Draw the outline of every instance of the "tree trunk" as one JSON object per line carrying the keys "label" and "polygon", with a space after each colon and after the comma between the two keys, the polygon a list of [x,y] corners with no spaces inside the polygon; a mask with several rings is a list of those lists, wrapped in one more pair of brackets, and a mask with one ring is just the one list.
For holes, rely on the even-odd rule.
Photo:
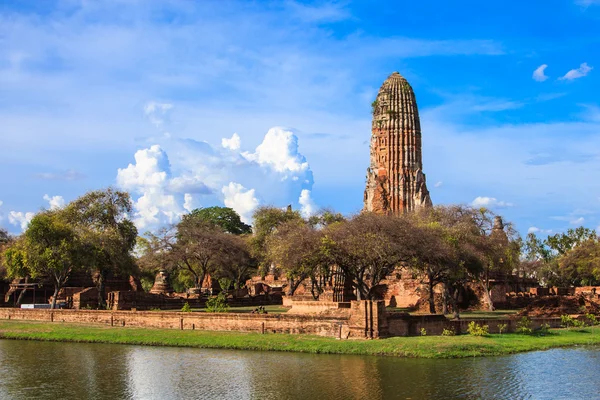
{"label": "tree trunk", "polygon": [[429,300],[428,298],[429,304],[429,310],[431,314],[435,314],[436,312],[435,306],[434,289],[434,285],[432,280],[430,276],[429,279],[428,283],[429,291]]}
{"label": "tree trunk", "polygon": [[443,315],[447,315],[448,313],[448,303],[449,293],[448,284],[446,283],[444,283],[444,289],[442,301],[442,313]]}
{"label": "tree trunk", "polygon": [[485,284],[487,283],[483,280],[480,280],[480,283],[483,290],[484,296],[484,298],[487,303],[488,307],[488,311],[494,311],[495,309],[491,296],[491,295],[489,287],[489,283]]}
{"label": "tree trunk", "polygon": [[454,313],[454,318],[459,320],[460,316],[458,304],[459,289],[456,287],[453,289],[453,293],[452,293],[450,298],[451,300]]}
{"label": "tree trunk", "polygon": [[57,297],[59,291],[59,287],[60,286],[56,285],[55,286],[54,292],[51,305],[51,309],[55,309],[56,305]]}
{"label": "tree trunk", "polygon": [[[16,302],[17,306],[20,306],[23,300],[27,288],[23,288],[25,289],[22,289],[18,297]],[[24,277],[25,281],[24,283],[28,283],[28,276]],[[32,289],[35,290],[35,288]]]}
{"label": "tree trunk", "polygon": [[105,292],[105,283],[106,277],[105,279],[106,272],[101,270],[98,274],[98,281],[97,285],[98,293],[98,309],[102,310],[106,308],[105,301],[104,302]]}

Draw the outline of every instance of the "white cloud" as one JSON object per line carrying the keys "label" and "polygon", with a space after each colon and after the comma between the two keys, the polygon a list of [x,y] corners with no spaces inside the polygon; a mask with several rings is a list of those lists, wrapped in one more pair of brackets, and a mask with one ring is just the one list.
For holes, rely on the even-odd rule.
{"label": "white cloud", "polygon": [[504,201],[500,201],[495,198],[491,197],[483,197],[479,196],[474,199],[471,204],[474,207],[498,208],[512,207],[512,203],[509,203]]}
{"label": "white cloud", "polygon": [[258,200],[255,196],[255,190],[253,189],[248,190],[238,183],[232,182],[222,188],[222,192],[224,196],[224,202],[225,206],[229,207],[236,211],[240,216],[242,221],[246,223],[251,223],[252,219],[252,213],[259,204]]}
{"label": "white cloud", "polygon": [[584,223],[585,222],[585,218],[584,217],[580,217],[578,218],[574,218],[569,221],[570,224],[575,225],[580,225]]}
{"label": "white cloud", "polygon": [[270,128],[265,136],[262,143],[257,147],[255,153],[242,153],[248,160],[255,161],[259,164],[268,166],[281,173],[291,173],[298,174],[309,170],[309,165],[306,161],[305,157],[298,153],[298,138],[289,130],[279,127]]}
{"label": "white cloud", "polygon": [[436,188],[438,188],[442,186],[443,184],[443,182],[441,181],[439,181],[435,183],[434,186]]}
{"label": "white cloud", "polygon": [[61,196],[54,196],[50,197],[47,193],[43,197],[44,201],[45,199],[49,204],[49,209],[52,210],[56,210],[64,207],[65,205],[65,201],[63,197]]}
{"label": "white cloud", "polygon": [[184,196],[184,202],[183,207],[186,211],[190,212],[200,207],[200,205],[196,200],[193,195],[189,193],[185,193]]}
{"label": "white cloud", "polygon": [[144,113],[148,118],[150,122],[159,128],[163,126],[168,119],[168,115],[169,111],[173,108],[172,104],[167,103],[149,102],[144,107]]}
{"label": "white cloud", "polygon": [[147,149],[138,150],[134,156],[136,162],[123,169],[118,169],[117,176],[117,184],[122,188],[142,195],[134,203],[135,214],[134,221],[138,229],[148,229],[164,224],[177,222],[183,211],[173,193],[166,193],[169,184],[170,168],[168,156],[159,145],[154,145]]}
{"label": "white cloud", "polygon": [[301,213],[304,218],[308,218],[316,212],[317,208],[316,204],[314,202],[311,197],[311,191],[307,189],[302,189],[301,193],[298,201],[301,207]]}
{"label": "white cloud", "polygon": [[595,4],[600,4],[600,0],[575,0],[575,3],[585,8]]}
{"label": "white cloud", "polygon": [[35,214],[32,212],[22,212],[10,211],[8,218],[10,223],[16,226],[20,226],[20,228],[24,231]]}
{"label": "white cloud", "polygon": [[548,79],[548,75],[547,77],[544,72],[547,67],[547,64],[543,64],[537,68],[533,73],[532,78],[538,82],[542,82]]}
{"label": "white cloud", "polygon": [[552,230],[550,229],[543,229],[533,226],[532,226],[528,228],[527,232],[530,233],[539,233],[548,234],[552,233]]}
{"label": "white cloud", "polygon": [[140,191],[140,188],[145,188],[158,187],[162,186],[167,179],[169,174],[169,162],[166,154],[159,145],[154,145],[147,149],[138,150],[134,156],[135,160],[135,164],[129,164],[127,168],[122,169],[118,169],[117,178],[117,183],[122,187],[129,190],[136,190]]}
{"label": "white cloud", "polygon": [[567,72],[563,77],[559,78],[561,80],[573,80],[579,78],[584,77],[594,68],[587,65],[589,64],[586,63],[582,63],[578,69],[573,69]]}
{"label": "white cloud", "polygon": [[237,146],[242,143],[239,135],[235,135],[220,147],[214,148],[206,142],[190,139],[162,138],[161,143],[137,151],[134,156],[135,162],[117,171],[117,182],[119,186],[139,196],[134,202],[135,212],[135,222],[139,229],[152,229],[164,224],[176,222],[182,214],[197,207],[201,203],[211,205],[216,203],[235,204],[234,208],[248,222],[251,218],[251,213],[261,199],[270,204],[289,204],[297,201],[303,189],[312,190],[313,174],[305,157],[298,150],[298,137],[290,131],[279,128],[271,128],[253,152],[242,152]]}
{"label": "white cloud", "polygon": [[240,149],[241,145],[241,141],[240,136],[236,133],[234,133],[230,139],[226,138],[222,138],[222,147],[228,149],[235,151]]}
{"label": "white cloud", "polygon": [[41,179],[52,180],[59,180],[70,181],[79,180],[85,178],[85,175],[73,169],[70,169],[65,171],[59,172],[49,172],[39,173],[34,176]]}

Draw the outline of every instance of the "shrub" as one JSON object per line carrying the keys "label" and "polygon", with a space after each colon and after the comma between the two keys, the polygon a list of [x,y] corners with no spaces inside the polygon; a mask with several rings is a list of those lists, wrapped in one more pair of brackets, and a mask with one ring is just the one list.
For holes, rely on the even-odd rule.
{"label": "shrub", "polygon": [[569,315],[564,314],[566,315],[561,315],[561,326],[567,328],[575,326],[575,319],[574,319]]}
{"label": "shrub", "polygon": [[498,324],[498,329],[500,334],[501,334],[506,330],[507,326],[507,324],[503,324],[505,323],[501,324]]}
{"label": "shrub", "polygon": [[537,331],[541,334],[544,335],[548,333],[550,328],[550,325],[546,323],[547,324],[542,324],[538,329]]}
{"label": "shrub", "polygon": [[228,312],[229,307],[225,293],[222,292],[215,296],[207,300],[206,304],[207,312],[211,312],[215,313],[220,312]]}
{"label": "shrub", "polygon": [[489,334],[489,326],[487,325],[480,325],[475,322],[476,321],[471,321],[468,326],[467,330],[470,335],[477,336],[485,336]]}
{"label": "shrub", "polygon": [[181,312],[192,312],[191,306],[190,306],[188,302],[186,302],[183,307],[182,306]]}
{"label": "shrub", "polygon": [[421,328],[420,332],[421,336],[426,336],[427,334],[427,332],[425,328]]}
{"label": "shrub", "polygon": [[444,328],[442,332],[442,336],[455,336],[455,331],[451,329],[446,329]]}
{"label": "shrub", "polygon": [[595,315],[590,313],[589,313],[585,316],[588,321],[589,326],[598,325],[598,321]]}
{"label": "shrub", "polygon": [[580,320],[576,319],[574,319],[573,322],[573,326],[576,328],[582,328],[586,326],[585,321]]}
{"label": "shrub", "polygon": [[523,334],[532,334],[531,321],[530,319],[526,317],[522,317],[520,321],[517,324],[516,332]]}

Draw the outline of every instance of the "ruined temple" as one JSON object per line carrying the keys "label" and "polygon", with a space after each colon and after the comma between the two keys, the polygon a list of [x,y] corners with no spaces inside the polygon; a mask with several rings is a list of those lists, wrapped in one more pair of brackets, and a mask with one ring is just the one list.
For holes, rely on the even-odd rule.
{"label": "ruined temple", "polygon": [[398,72],[394,72],[383,83],[372,106],[373,110],[372,131],[370,145],[370,164],[367,170],[367,181],[364,197],[364,211],[398,215],[424,207],[429,207],[432,203],[426,185],[425,175],[422,171],[421,128],[415,96],[411,86]]}

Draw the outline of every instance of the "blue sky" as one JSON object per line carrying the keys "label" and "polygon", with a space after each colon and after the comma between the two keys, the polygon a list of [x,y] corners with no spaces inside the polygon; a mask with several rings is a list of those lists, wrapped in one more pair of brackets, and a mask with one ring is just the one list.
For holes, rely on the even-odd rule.
{"label": "blue sky", "polygon": [[5,1],[0,6],[0,225],[18,234],[35,211],[64,204],[87,191],[112,185],[131,191],[136,209],[133,217],[142,231],[176,221],[189,208],[224,204],[233,207],[248,220],[254,207],[261,204],[292,205],[307,214],[327,205],[347,214],[362,208],[370,131],[370,106],[382,81],[394,70],[404,75],[414,87],[422,119],[424,167],[433,202],[486,205],[515,223],[520,232],[559,232],[579,224],[598,229],[600,150],[600,0],[581,0],[510,2],[488,1],[353,2],[247,1]]}

